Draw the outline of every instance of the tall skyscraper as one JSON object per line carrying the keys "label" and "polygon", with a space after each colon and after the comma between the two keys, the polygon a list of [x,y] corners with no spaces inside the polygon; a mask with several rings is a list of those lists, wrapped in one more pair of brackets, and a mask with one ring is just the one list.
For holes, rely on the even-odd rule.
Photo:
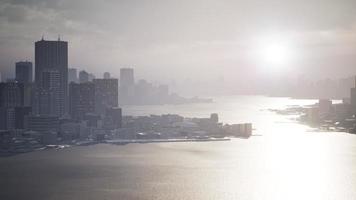
{"label": "tall skyscraper", "polygon": [[80,83],[84,83],[89,81],[89,73],[87,73],[87,72],[83,70],[79,72],[79,81]]}
{"label": "tall skyscraper", "polygon": [[[36,86],[41,92],[48,93],[51,97],[49,103],[50,110],[50,114],[59,116],[63,116],[67,110],[68,92],[68,43],[65,41],[47,41],[42,39],[42,40],[35,42],[35,80]],[[52,91],[45,91],[49,89]],[[47,82],[51,80],[51,83]]]}
{"label": "tall skyscraper", "polygon": [[105,114],[106,107],[107,108],[118,107],[118,79],[94,79],[93,82],[95,86],[95,111],[99,114]]}
{"label": "tall skyscraper", "polygon": [[121,68],[120,71],[120,86],[121,88],[126,87],[130,87],[134,85],[134,69],[132,68]]}
{"label": "tall skyscraper", "polygon": [[83,120],[86,113],[94,113],[95,111],[95,87],[94,83],[90,82],[82,83],[78,84],[73,82],[69,84],[69,108],[70,114],[73,119]]}
{"label": "tall skyscraper", "polygon": [[77,69],[73,68],[69,68],[68,71],[68,83],[75,82],[73,83],[78,83],[78,80]]}
{"label": "tall skyscraper", "polygon": [[16,63],[16,67],[15,72],[16,78],[15,78],[18,82],[28,84],[26,83],[31,83],[33,81],[32,76],[33,78],[32,66],[32,62],[24,61],[26,62],[18,62]]}

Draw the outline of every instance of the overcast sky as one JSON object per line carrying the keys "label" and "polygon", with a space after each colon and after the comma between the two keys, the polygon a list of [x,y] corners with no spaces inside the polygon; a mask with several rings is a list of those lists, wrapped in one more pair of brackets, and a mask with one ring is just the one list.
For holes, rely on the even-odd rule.
{"label": "overcast sky", "polygon": [[313,77],[341,77],[356,74],[356,0],[350,0],[214,0],[140,0],[12,0],[0,0],[0,65],[2,73],[8,75],[14,68],[14,62],[21,60],[34,60],[34,42],[42,37],[49,40],[56,40],[59,33],[63,40],[69,41],[69,59],[70,67],[85,69],[98,75],[108,71],[118,77],[120,67],[135,67],[137,76],[160,81],[195,79],[207,80],[214,79],[239,79],[243,78],[254,79],[262,75],[268,75],[269,67],[261,66],[271,64],[258,62],[262,58],[253,53],[259,41],[288,40],[289,50],[293,52],[293,56],[278,73],[288,76],[296,76],[303,74]]}

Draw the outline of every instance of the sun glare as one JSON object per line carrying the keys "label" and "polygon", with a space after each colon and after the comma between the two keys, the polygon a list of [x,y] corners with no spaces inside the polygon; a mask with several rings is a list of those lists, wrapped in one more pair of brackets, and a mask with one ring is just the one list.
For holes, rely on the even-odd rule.
{"label": "sun glare", "polygon": [[264,38],[263,40],[259,42],[257,49],[257,59],[265,66],[276,68],[286,67],[290,62],[292,57],[291,44],[287,41],[283,39],[279,38],[270,38],[268,39]]}

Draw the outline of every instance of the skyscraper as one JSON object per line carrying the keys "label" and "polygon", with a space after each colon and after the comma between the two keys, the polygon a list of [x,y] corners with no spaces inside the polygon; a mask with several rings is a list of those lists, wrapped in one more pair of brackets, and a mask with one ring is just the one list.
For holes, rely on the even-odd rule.
{"label": "skyscraper", "polygon": [[[35,42],[35,62],[36,66],[35,71],[35,79],[36,87],[40,90],[45,93],[50,93],[51,98],[49,102],[50,114],[59,116],[63,116],[67,109],[68,93],[67,95],[68,87],[68,43],[65,41],[47,41],[42,39],[42,40]],[[50,90],[52,91],[42,91],[45,90]],[[51,80],[51,83],[47,82]]]}
{"label": "skyscraper", "polygon": [[68,83],[74,82],[75,83],[79,82],[78,81],[77,69],[73,68],[69,68],[68,71]]}
{"label": "skyscraper", "polygon": [[90,82],[82,83],[78,84],[73,82],[69,84],[69,112],[72,118],[80,120],[84,119],[85,114],[90,113],[94,113],[95,111],[95,88],[94,83]]}
{"label": "skyscraper", "polygon": [[106,107],[107,108],[118,107],[118,79],[94,79],[93,82],[95,86],[95,111],[99,114],[105,114]]}
{"label": "skyscraper", "polygon": [[15,72],[16,78],[15,78],[18,82],[28,84],[26,83],[31,83],[33,81],[32,76],[33,78],[32,66],[32,62],[24,61],[26,62],[18,62],[16,63],[16,67]]}

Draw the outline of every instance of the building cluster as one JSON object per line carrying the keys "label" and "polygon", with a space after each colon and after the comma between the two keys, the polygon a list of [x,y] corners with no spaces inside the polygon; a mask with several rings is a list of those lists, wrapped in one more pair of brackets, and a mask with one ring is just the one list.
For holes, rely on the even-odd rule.
{"label": "building cluster", "polygon": [[[196,119],[186,120],[179,116],[171,115],[140,117],[126,117],[123,124],[122,119],[122,110],[118,107],[118,103],[123,104],[152,104],[179,103],[207,101],[199,98],[187,99],[169,93],[168,85],[154,85],[144,80],[135,82],[133,68],[121,68],[120,73],[120,79],[114,78],[107,72],[103,73],[103,78],[97,78],[92,74],[83,70],[77,73],[77,69],[68,68],[68,42],[59,40],[55,41],[49,41],[43,39],[35,43],[35,67],[29,61],[17,62],[15,68],[15,79],[9,79],[5,82],[0,82],[0,152],[24,152],[42,148],[46,145],[61,144],[68,144],[68,142],[101,140],[107,138],[148,138],[152,135],[166,137],[201,135],[220,135],[224,132],[237,132],[237,128],[218,124],[217,115],[207,119]],[[35,75],[33,80],[33,66]]]}
{"label": "building cluster", "polygon": [[92,77],[88,74],[80,73],[80,77],[83,81],[77,82],[73,81],[73,70],[68,68],[68,43],[59,39],[56,41],[48,41],[43,39],[35,43],[35,68],[34,72],[35,76],[33,81],[33,66],[31,62],[17,62],[15,68],[15,79],[0,83],[0,147],[1,151],[19,152],[28,151],[35,149],[42,145],[49,144],[57,144],[63,142],[87,137],[92,134],[106,132],[116,129],[121,128],[122,112],[118,105],[118,79],[112,78],[107,74],[102,78],[98,78]]}
{"label": "building cluster", "polygon": [[319,99],[319,102],[315,105],[305,109],[305,113],[302,117],[301,120],[310,124],[318,126],[324,129],[330,130],[341,131],[356,132],[356,77],[355,79],[355,85],[350,91],[350,98],[344,98],[341,103],[333,104],[332,100],[328,99]]}

